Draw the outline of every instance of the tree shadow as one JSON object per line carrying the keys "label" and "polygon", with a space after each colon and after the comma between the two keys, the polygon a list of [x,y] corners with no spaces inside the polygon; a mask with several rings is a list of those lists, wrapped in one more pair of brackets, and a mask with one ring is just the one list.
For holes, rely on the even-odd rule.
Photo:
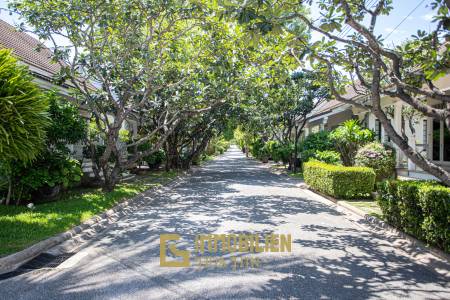
{"label": "tree shadow", "polygon": [[[297,180],[272,174],[258,162],[246,159],[235,149],[209,164],[174,188],[162,190],[158,195],[148,193],[135,203],[134,213],[121,219],[98,237],[84,252],[88,255],[68,269],[42,271],[24,275],[0,282],[0,299],[44,299],[52,298],[75,299],[99,298],[188,299],[282,299],[289,298],[312,299],[342,299],[415,298],[450,299],[449,284],[447,280],[405,256],[393,246],[392,238],[366,230],[345,218],[344,214],[325,204],[313,199],[296,186]],[[261,267],[234,270],[230,268],[159,268],[159,235],[163,233],[179,233],[182,237],[176,248],[193,250],[192,242],[196,234],[219,233],[239,233],[243,232],[265,234],[274,232],[292,234],[293,244],[291,253],[234,254],[238,256],[256,256],[262,260]]]}

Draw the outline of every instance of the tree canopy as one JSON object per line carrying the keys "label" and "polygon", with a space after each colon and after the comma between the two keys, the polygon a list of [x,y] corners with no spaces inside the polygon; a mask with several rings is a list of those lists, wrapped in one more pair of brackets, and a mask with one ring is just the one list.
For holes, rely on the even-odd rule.
{"label": "tree canopy", "polygon": [[[450,96],[435,86],[434,81],[446,74],[449,65],[450,49],[445,41],[450,23],[448,1],[435,0],[430,4],[435,10],[435,29],[429,32],[420,31],[399,47],[389,47],[375,31],[379,16],[389,15],[393,8],[391,0],[377,0],[373,6],[362,0],[275,1],[247,0],[207,1],[115,0],[109,1],[13,0],[10,7],[29,24],[21,29],[31,31],[52,44],[56,62],[62,67],[57,80],[72,82],[78,100],[92,110],[92,121],[102,133],[106,144],[98,161],[107,188],[112,188],[121,172],[143,158],[164,148],[173,167],[188,166],[210,141],[227,127],[232,118],[243,130],[296,145],[309,114],[319,103],[332,98],[373,113],[380,121],[392,141],[417,165],[450,185],[450,174],[410,146],[406,138],[393,127],[381,103],[381,96],[395,97],[417,112],[444,122],[450,129]],[[120,132],[126,120],[138,123],[138,132],[125,147],[133,150],[146,143],[152,145],[127,157],[121,154]],[[443,107],[436,107],[425,101],[424,97],[443,102]],[[358,97],[347,98],[344,92],[351,86]],[[320,18],[312,20],[309,13],[311,9],[319,10]],[[324,38],[311,41],[311,31],[319,33]],[[61,46],[61,39],[69,43]],[[295,149],[293,158],[298,157]]]}

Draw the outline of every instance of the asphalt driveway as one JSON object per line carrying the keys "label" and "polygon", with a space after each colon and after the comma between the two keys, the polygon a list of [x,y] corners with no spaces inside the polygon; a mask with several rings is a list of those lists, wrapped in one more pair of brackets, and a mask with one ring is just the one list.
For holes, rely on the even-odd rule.
{"label": "asphalt driveway", "polygon": [[[270,173],[263,164],[246,158],[235,147],[209,164],[172,189],[167,189],[147,200],[148,204],[136,210],[134,214],[122,219],[83,249],[55,269],[44,269],[0,281],[0,299],[261,299],[394,299],[398,298],[417,299],[450,299],[450,285],[446,279],[410,258],[401,250],[394,246],[391,238],[362,226],[359,217],[339,211],[320,197],[306,190],[299,188],[297,180]],[[256,267],[204,267],[174,268],[160,267],[160,233],[178,233],[182,238],[176,247],[180,249],[193,249],[192,242],[196,234],[217,233],[271,233],[292,234],[292,253],[259,253],[260,265]]]}

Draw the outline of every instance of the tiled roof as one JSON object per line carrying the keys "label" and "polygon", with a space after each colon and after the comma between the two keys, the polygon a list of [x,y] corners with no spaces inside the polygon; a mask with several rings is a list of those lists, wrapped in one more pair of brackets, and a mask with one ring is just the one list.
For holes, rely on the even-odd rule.
{"label": "tiled roof", "polygon": [[329,100],[319,105],[313,110],[311,114],[313,115],[317,115],[331,110],[334,108],[344,105],[345,104],[336,100]]}
{"label": "tiled roof", "polygon": [[[319,105],[311,112],[310,117],[320,115],[328,112],[338,107],[345,105],[345,103],[340,102],[337,100],[333,99],[325,102]],[[361,95],[357,93],[353,87],[349,85],[349,86],[346,87],[346,93],[342,96],[345,98],[351,99]]]}
{"label": "tiled roof", "polygon": [[47,77],[51,77],[60,71],[60,65],[51,61],[52,53],[49,49],[44,46],[40,51],[35,50],[39,47],[44,45],[28,34],[19,31],[13,26],[2,20],[0,20],[0,48],[4,48],[11,49],[14,55],[21,61],[36,68],[39,74]]}

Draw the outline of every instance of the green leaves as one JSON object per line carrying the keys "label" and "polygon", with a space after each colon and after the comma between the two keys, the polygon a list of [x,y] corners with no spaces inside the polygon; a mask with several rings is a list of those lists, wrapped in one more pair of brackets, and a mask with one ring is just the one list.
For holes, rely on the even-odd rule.
{"label": "green leaves", "polygon": [[367,198],[373,190],[375,181],[375,173],[371,168],[363,167],[348,167],[328,164],[317,161],[311,161],[304,163],[304,178],[306,183],[314,189],[339,199],[344,199]]}
{"label": "green leaves", "polygon": [[12,172],[13,190],[12,198],[21,201],[30,199],[32,194],[38,193],[45,190],[49,187],[54,187],[60,185],[66,188],[81,180],[82,170],[80,162],[75,159],[71,158],[65,153],[57,152],[46,150],[32,165],[24,166],[18,163],[14,163]]}
{"label": "green leaves", "polygon": [[359,147],[369,142],[373,141],[374,135],[372,131],[368,129],[361,128],[357,120],[348,120],[331,132],[330,137],[335,144],[336,149],[340,152],[343,163],[346,166],[353,166],[354,164],[355,157]]}
{"label": "green leaves", "polygon": [[74,144],[86,138],[87,130],[87,124],[84,118],[80,114],[78,107],[71,103],[66,99],[61,99],[56,93],[56,91],[46,93],[50,103],[49,112],[51,120],[51,124],[47,130],[47,146],[63,150],[67,144]]}
{"label": "green leaves", "polygon": [[35,159],[43,147],[46,134],[46,129],[49,125],[48,110],[48,100],[32,80],[32,78],[25,66],[18,65],[16,59],[12,57],[10,51],[2,49],[0,52],[0,144],[0,160],[7,163],[16,160],[25,163],[27,163]]}

